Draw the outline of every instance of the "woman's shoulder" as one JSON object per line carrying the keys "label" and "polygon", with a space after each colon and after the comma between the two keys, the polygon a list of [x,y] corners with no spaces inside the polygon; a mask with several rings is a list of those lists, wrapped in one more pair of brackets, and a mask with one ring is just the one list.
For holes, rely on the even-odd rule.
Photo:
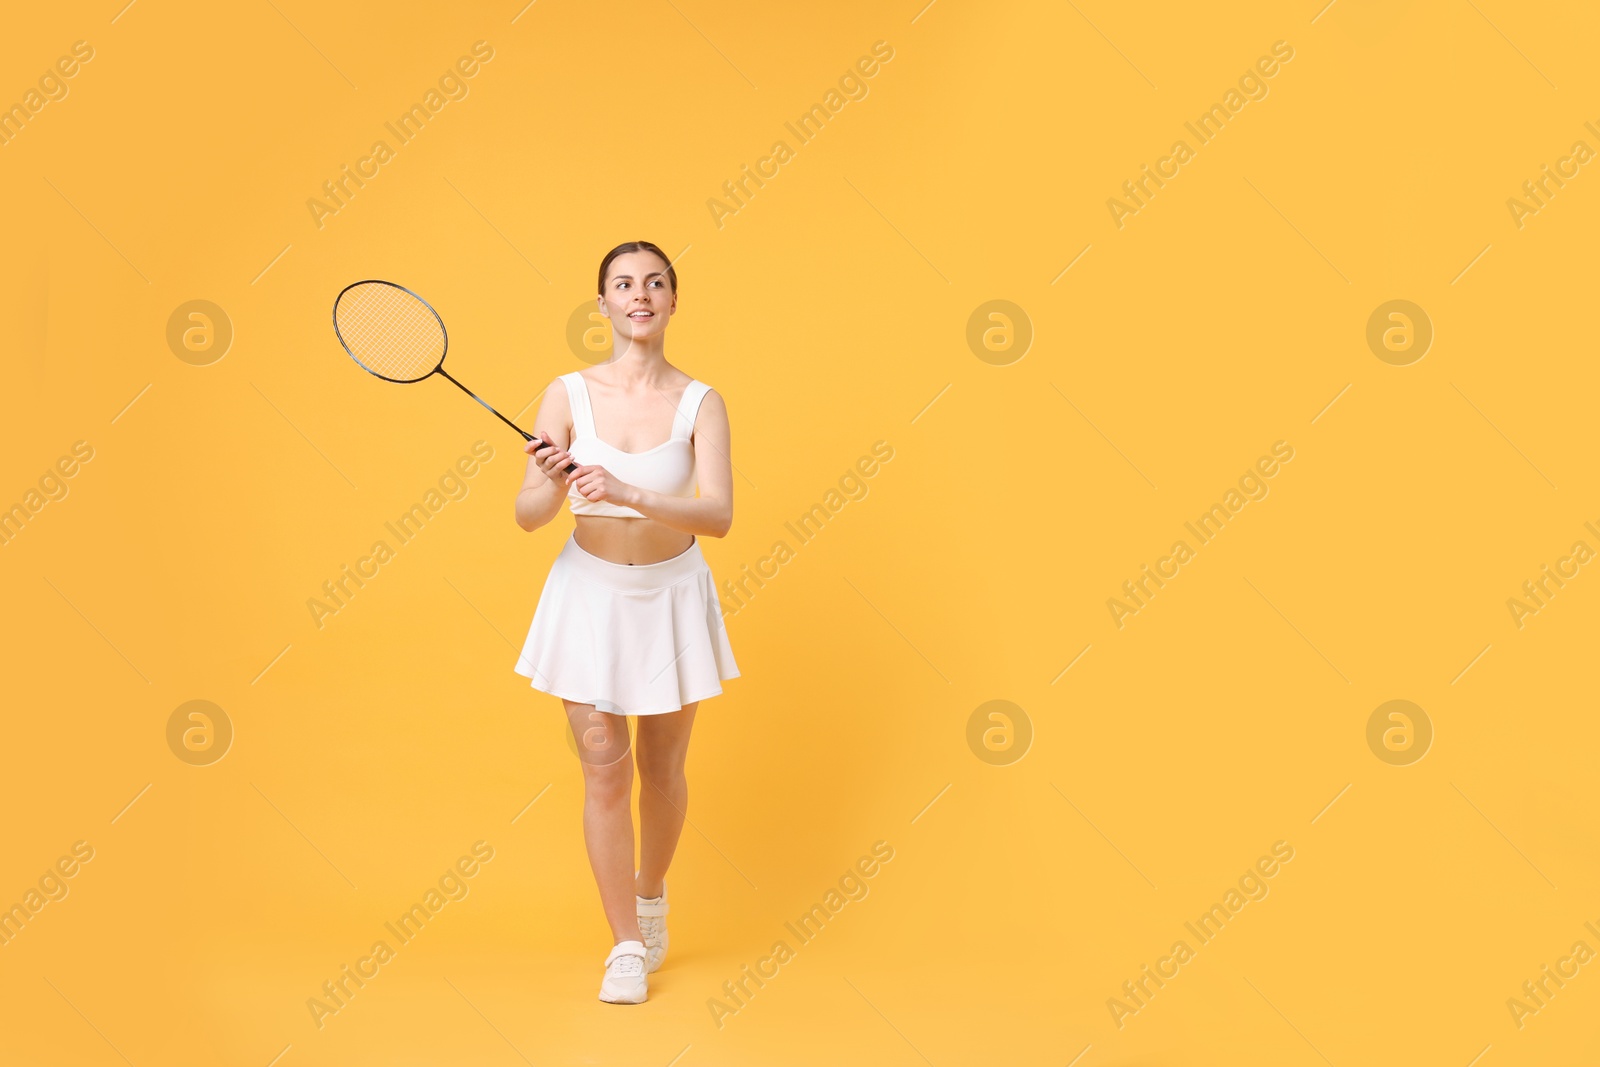
{"label": "woman's shoulder", "polygon": [[680,378],[674,381],[675,386],[681,385],[684,389],[695,388],[708,395],[715,392],[714,386],[706,380],[689,373],[679,370]]}
{"label": "woman's shoulder", "polygon": [[557,375],[546,385],[540,398],[542,406],[548,407],[553,410],[570,411],[573,405],[569,375]]}
{"label": "woman's shoulder", "polygon": [[685,386],[683,395],[686,403],[693,403],[696,408],[726,409],[726,405],[722,394],[710,383],[702,379],[694,378]]}

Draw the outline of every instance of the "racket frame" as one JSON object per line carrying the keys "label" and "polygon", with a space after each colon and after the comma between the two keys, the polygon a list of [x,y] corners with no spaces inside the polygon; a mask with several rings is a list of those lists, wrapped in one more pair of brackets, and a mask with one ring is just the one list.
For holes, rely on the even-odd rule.
{"label": "racket frame", "polygon": [[[366,372],[385,381],[400,384],[415,384],[437,373],[451,382],[506,424],[519,433],[526,442],[536,438],[501,414],[489,404],[443,369],[442,365],[448,353],[449,340],[447,330],[441,317],[428,301],[406,286],[382,279],[364,279],[343,287],[335,299],[332,315],[334,328],[341,345],[354,362]],[[444,343],[441,353],[434,367],[427,374],[411,379],[395,379],[374,371],[356,357],[339,328],[337,313],[338,306],[345,294],[356,287],[370,284],[386,285],[406,293],[420,303],[435,319],[439,326]]]}

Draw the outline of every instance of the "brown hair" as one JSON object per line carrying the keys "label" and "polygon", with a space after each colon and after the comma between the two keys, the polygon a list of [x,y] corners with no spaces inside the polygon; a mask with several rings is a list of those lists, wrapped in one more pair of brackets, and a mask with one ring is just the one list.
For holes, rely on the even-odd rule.
{"label": "brown hair", "polygon": [[634,241],[620,244],[607,253],[600,264],[597,293],[604,293],[608,268],[614,259],[622,254],[641,251],[647,251],[659,256],[666,265],[665,272],[675,296],[678,292],[678,281],[675,269],[669,257],[655,244],[647,241]]}

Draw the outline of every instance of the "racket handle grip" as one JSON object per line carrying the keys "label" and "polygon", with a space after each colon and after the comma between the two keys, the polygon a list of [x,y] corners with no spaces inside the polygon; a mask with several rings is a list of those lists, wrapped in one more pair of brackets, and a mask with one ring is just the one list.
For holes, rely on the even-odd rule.
{"label": "racket handle grip", "polygon": [[[552,444],[542,441],[542,438],[535,438],[534,436],[525,434],[528,441],[541,440],[541,448],[546,447],[557,447]],[[578,466],[576,463],[569,463],[562,473],[570,473],[576,470]]]}

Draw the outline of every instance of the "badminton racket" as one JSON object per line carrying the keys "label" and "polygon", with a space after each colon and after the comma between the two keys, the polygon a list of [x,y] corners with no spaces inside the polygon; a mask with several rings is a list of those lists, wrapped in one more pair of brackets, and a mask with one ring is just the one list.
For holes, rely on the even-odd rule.
{"label": "badminton racket", "polygon": [[[442,368],[449,344],[443,321],[433,307],[411,290],[390,281],[362,280],[343,288],[336,298],[333,310],[333,325],[341,345],[361,368],[384,381],[410,385],[438,374],[448,380],[521,435],[526,442],[536,438],[515,424]],[[566,467],[567,474],[578,468],[575,462]]]}

